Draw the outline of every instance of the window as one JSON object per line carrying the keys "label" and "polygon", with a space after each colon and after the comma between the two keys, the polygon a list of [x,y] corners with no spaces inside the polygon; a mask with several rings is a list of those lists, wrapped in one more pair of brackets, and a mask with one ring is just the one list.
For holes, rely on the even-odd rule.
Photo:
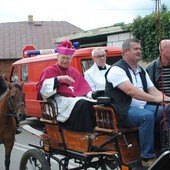
{"label": "window", "polygon": [[107,57],[107,59],[106,63],[110,65],[114,64],[115,63],[121,59],[123,57],[121,56],[115,56],[111,57]]}
{"label": "window", "polygon": [[[82,60],[81,63],[83,73],[92,66],[94,62],[93,61],[92,59],[85,59],[87,60]],[[122,56],[114,56],[110,57],[107,57],[106,63],[110,65],[114,64],[116,62],[122,58]]]}
{"label": "window", "polygon": [[21,68],[21,81],[28,82],[28,65],[23,65]]}
{"label": "window", "polygon": [[81,63],[83,73],[92,66],[94,62],[93,61],[92,59],[87,59],[89,60],[82,60]]}
{"label": "window", "polygon": [[13,67],[11,79],[12,84],[13,83],[18,83],[18,67],[16,66],[14,67]]}

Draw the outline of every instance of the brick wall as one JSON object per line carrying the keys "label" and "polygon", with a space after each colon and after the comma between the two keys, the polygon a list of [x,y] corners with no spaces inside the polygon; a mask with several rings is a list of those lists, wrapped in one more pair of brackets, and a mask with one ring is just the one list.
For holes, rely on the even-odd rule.
{"label": "brick wall", "polygon": [[10,60],[12,59],[8,60],[2,60],[1,58],[0,63],[0,74],[3,75],[4,74],[8,77],[9,77],[10,71],[10,70],[12,63],[16,61],[17,60]]}
{"label": "brick wall", "polygon": [[107,46],[112,46],[121,47],[123,42],[125,42],[123,41],[129,38],[132,38],[133,37],[131,33],[129,32],[125,32],[127,33],[119,33],[112,35],[107,36]]}

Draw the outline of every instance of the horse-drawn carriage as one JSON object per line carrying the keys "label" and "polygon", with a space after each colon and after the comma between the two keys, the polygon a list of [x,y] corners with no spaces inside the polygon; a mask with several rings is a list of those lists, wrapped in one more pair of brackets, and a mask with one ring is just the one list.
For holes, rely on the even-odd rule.
{"label": "horse-drawn carriage", "polygon": [[[118,117],[114,108],[111,104],[109,98],[105,97],[99,97],[94,107],[96,118],[97,125],[94,130],[95,131],[85,133],[75,132],[64,129],[56,119],[58,112],[57,104],[55,103],[53,99],[49,99],[46,101],[40,101],[43,116],[40,120],[44,123],[45,127],[45,133],[34,129],[28,125],[24,125],[21,127],[40,138],[40,146],[36,146],[32,144],[29,145],[35,148],[31,149],[25,152],[22,157],[20,163],[20,170],[31,169],[41,169],[46,170],[50,169],[52,159],[58,162],[59,166],[59,169],[86,169],[90,168],[99,169],[119,169],[126,170],[135,169],[142,170],[140,159],[140,151],[138,139],[138,128],[123,128],[119,125],[119,121]],[[77,166],[70,168],[69,164],[71,160],[75,162]],[[63,155],[62,159],[58,159],[57,155]]]}
{"label": "horse-drawn carriage", "polygon": [[[138,170],[142,170],[140,159],[140,152],[138,138],[138,128],[121,128],[118,116],[114,107],[110,102],[110,99],[106,97],[98,97],[94,107],[97,125],[92,132],[75,132],[64,129],[56,119],[58,112],[57,103],[53,99],[49,99],[46,101],[40,101],[41,108],[43,117],[40,120],[45,124],[45,132],[39,131],[27,125],[23,125],[23,128],[40,138],[40,146],[29,144],[35,149],[31,149],[25,152],[22,157],[20,163],[20,170],[40,169],[45,170],[51,169],[51,160],[57,161],[60,169],[89,169],[89,168],[106,170],[104,169]],[[22,86],[14,86],[9,83],[10,89],[1,97],[1,120],[4,121],[4,119],[11,120],[12,129],[5,127],[7,133],[5,137],[1,135],[3,137],[1,143],[4,143],[6,149],[5,164],[7,169],[9,169],[11,148],[12,149],[14,141],[15,129],[16,125],[14,119],[15,114],[21,116],[25,116],[25,105],[24,94],[22,90]],[[152,166],[148,170],[170,170],[170,150],[166,149],[158,158]],[[167,143],[169,147],[170,130],[168,128],[166,132]],[[70,167],[70,163],[72,160],[76,163],[74,167]],[[4,126],[2,122],[1,129],[3,133]],[[62,154],[62,158],[57,156]],[[11,147],[7,147],[9,143]],[[3,107],[6,110],[2,110]],[[10,110],[12,108],[15,110]]]}
{"label": "horse-drawn carriage", "polygon": [[[43,117],[40,120],[44,123],[45,127],[45,132],[37,131],[39,130],[34,129],[28,125],[23,125],[22,128],[39,137],[40,139],[40,146],[29,144],[35,149],[31,149],[25,152],[22,157],[20,163],[20,170],[40,169],[45,170],[51,169],[51,159],[55,160],[59,166],[59,170],[64,169],[64,170],[71,169],[90,169],[88,168],[107,170],[107,169],[136,170],[145,170],[141,165],[140,156],[140,151],[138,137],[138,128],[124,128],[120,126],[119,120],[118,116],[114,107],[111,103],[109,98],[105,97],[98,97],[97,102],[94,107],[96,118],[97,125],[93,131],[85,133],[83,132],[75,132],[64,129],[56,119],[58,112],[57,103],[53,99],[49,99],[46,101],[40,101],[41,108]],[[152,166],[148,170],[170,170],[170,150],[165,150],[158,158]],[[77,166],[74,167],[70,167],[70,161],[74,161]],[[62,158],[58,158],[57,155],[62,155]]]}

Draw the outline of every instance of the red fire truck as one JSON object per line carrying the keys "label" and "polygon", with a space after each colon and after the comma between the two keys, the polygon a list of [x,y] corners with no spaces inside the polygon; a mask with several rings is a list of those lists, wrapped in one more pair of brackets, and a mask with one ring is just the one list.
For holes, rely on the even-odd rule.
{"label": "red fire truck", "polygon": [[[50,65],[52,65],[57,62],[57,54],[55,50],[36,50],[35,46],[29,45],[31,46],[26,46],[23,50],[23,58],[13,63],[11,68],[9,80],[14,83],[19,83],[23,81],[25,82],[23,88],[26,95],[26,106],[28,114],[27,116],[30,117],[36,117],[40,118],[41,116],[40,106],[38,101],[36,99],[37,94],[36,89],[36,84],[38,83],[40,75],[43,69]],[[94,47],[89,47],[91,48],[80,48],[75,51],[71,65],[76,68],[83,74],[85,70],[86,70],[92,66],[93,62],[91,56],[91,51],[92,51]],[[116,47],[102,47],[106,50],[107,58],[107,63],[111,65],[117,61],[121,58],[122,58],[122,53],[120,48]]]}

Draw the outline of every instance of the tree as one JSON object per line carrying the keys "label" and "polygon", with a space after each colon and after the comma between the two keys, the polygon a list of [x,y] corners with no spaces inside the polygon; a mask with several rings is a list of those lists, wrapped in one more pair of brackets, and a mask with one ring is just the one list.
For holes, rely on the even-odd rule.
{"label": "tree", "polygon": [[150,61],[157,58],[159,55],[159,43],[160,39],[170,39],[170,11],[167,11],[167,7],[163,5],[160,13],[160,17],[158,17],[158,13],[153,12],[153,13],[142,18],[141,16],[138,16],[133,22],[130,26],[130,30],[133,36],[141,40],[142,49],[143,59],[145,61]]}

